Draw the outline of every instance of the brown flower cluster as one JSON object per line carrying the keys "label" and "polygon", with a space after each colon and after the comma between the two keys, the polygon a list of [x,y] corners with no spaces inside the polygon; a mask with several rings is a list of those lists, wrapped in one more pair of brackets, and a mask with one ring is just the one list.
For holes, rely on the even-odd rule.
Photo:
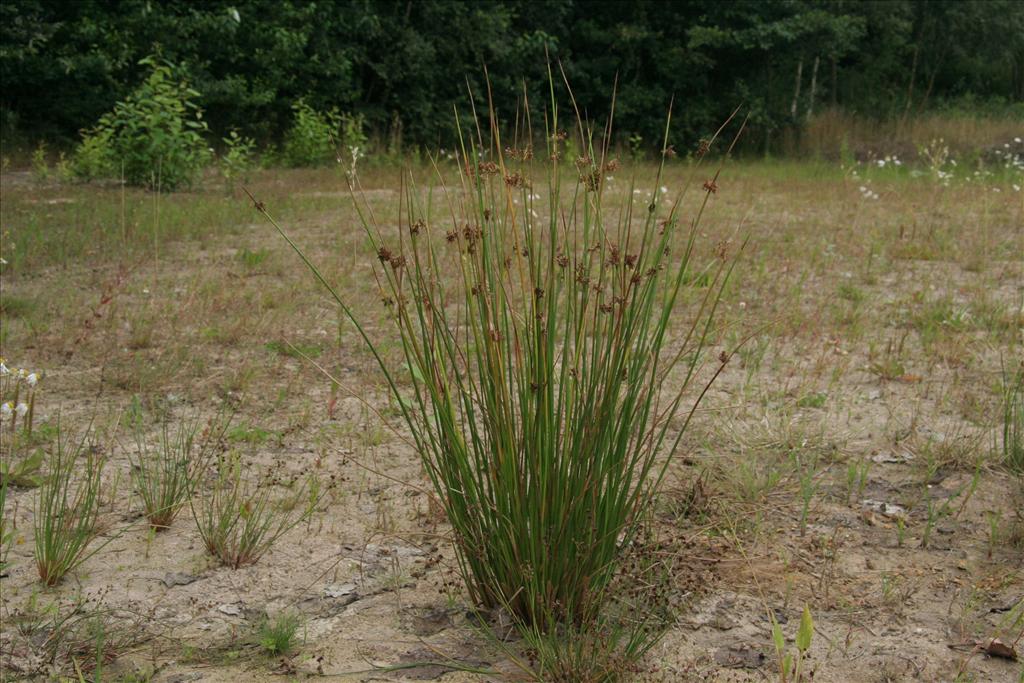
{"label": "brown flower cluster", "polygon": [[531,146],[527,146],[523,148],[505,147],[505,153],[512,159],[520,161],[526,161],[533,158],[533,150]]}

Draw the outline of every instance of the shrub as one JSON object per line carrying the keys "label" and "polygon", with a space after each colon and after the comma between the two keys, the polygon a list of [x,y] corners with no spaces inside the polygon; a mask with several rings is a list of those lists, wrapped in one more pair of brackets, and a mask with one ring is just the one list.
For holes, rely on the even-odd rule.
{"label": "shrub", "polygon": [[31,167],[33,179],[38,182],[46,182],[50,176],[50,170],[47,158],[46,142],[41,142],[32,153],[31,162]]}
{"label": "shrub", "polygon": [[70,162],[70,172],[72,177],[82,181],[121,176],[121,161],[115,161],[112,140],[112,131],[98,127],[84,133],[81,141],[75,150]]}
{"label": "shrub", "polygon": [[296,167],[321,165],[334,159],[336,142],[342,125],[342,117],[335,108],[325,112],[315,110],[302,99],[293,104],[294,118],[292,125],[286,134],[281,155],[284,163],[290,166]]}
{"label": "shrub", "polygon": [[250,137],[243,137],[236,130],[232,130],[222,141],[225,146],[225,151],[220,160],[220,170],[229,191],[232,191],[237,180],[247,181],[250,172],[255,166],[254,152],[255,148],[255,141]]}
{"label": "shrub", "polygon": [[103,116],[92,130],[86,131],[72,161],[71,171],[81,179],[122,176],[128,184],[171,190],[192,185],[198,174],[210,161],[211,153],[203,137],[208,129],[201,110],[195,102],[199,95],[181,74],[181,68],[148,56],[139,63],[150,67],[149,76],[134,92]]}
{"label": "shrub", "polygon": [[[693,255],[702,213],[717,185],[708,179],[691,221],[680,220],[679,205],[698,167],[674,203],[659,189],[668,148],[666,128],[661,165],[651,195],[626,194],[616,210],[604,207],[605,177],[618,165],[607,156],[611,136],[595,140],[588,125],[577,119],[581,156],[565,163],[566,134],[547,137],[547,149],[533,155],[531,129],[519,131],[519,143],[502,142],[493,108],[488,122],[476,122],[474,140],[462,140],[457,186],[448,185],[447,226],[440,226],[410,175],[404,182],[406,211],[396,236],[384,236],[367,206],[356,207],[382,266],[377,276],[398,331],[411,389],[407,390],[342,299],[273,219],[269,219],[331,293],[373,352],[404,417],[453,530],[459,564],[473,601],[483,608],[501,608],[511,614],[523,633],[558,633],[578,626],[600,634],[613,580],[639,530],[693,411],[673,420],[694,388],[706,352],[711,320],[732,267],[723,247],[707,267],[695,267]],[[694,308],[681,329],[671,326],[673,309],[684,302]],[[554,96],[544,130],[560,131]],[[646,650],[631,637],[626,653]],[[659,634],[634,632],[636,638],[656,639]],[[712,380],[729,359],[723,353]],[[521,111],[516,121],[532,120]]]}

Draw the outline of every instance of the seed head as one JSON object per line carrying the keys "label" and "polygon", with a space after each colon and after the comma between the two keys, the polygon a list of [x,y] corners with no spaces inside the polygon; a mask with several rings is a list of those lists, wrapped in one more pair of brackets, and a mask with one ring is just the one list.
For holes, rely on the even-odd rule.
{"label": "seed head", "polygon": [[519,188],[527,186],[525,179],[518,173],[512,173],[504,177],[505,184],[511,188]]}

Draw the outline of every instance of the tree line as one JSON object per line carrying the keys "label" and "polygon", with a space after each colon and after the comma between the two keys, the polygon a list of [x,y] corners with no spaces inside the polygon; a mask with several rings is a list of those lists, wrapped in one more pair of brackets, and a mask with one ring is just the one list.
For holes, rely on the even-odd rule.
{"label": "tree line", "polygon": [[1024,112],[1024,4],[1013,0],[734,0],[730,2],[616,0],[201,0],[7,0],[0,5],[0,122],[5,139],[72,141],[144,81],[147,69],[139,63],[151,54],[178,66],[196,92],[210,129],[219,135],[235,129],[266,144],[279,141],[291,122],[296,101],[359,116],[378,145],[443,147],[453,141],[453,104],[468,105],[467,91],[484,103],[488,79],[499,111],[511,115],[524,94],[538,110],[547,98],[549,63],[560,83],[563,68],[581,112],[599,121],[607,114],[612,90],[616,89],[616,126],[620,139],[651,147],[659,140],[669,102],[674,100],[673,131],[680,142],[704,135],[741,103],[750,114],[748,140],[768,146],[781,131],[797,128],[816,112],[829,107],[880,120],[942,108]]}

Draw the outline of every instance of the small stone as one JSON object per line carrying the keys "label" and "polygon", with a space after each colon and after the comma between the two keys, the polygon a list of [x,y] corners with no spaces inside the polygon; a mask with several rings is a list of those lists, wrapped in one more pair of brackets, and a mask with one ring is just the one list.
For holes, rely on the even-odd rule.
{"label": "small stone", "polygon": [[243,616],[243,609],[241,603],[231,603],[229,604],[223,604],[217,607],[218,611],[226,615],[239,617]]}
{"label": "small stone", "polygon": [[193,575],[179,572],[167,572],[162,580],[165,586],[170,587],[178,585],[187,585],[196,581],[198,577]]}
{"label": "small stone", "polygon": [[907,518],[907,510],[902,506],[881,501],[869,499],[865,499],[861,501],[862,506],[866,509],[878,512],[887,517]]}
{"label": "small stone", "polygon": [[881,464],[888,464],[892,463],[899,464],[905,463],[911,461],[914,457],[911,453],[905,452],[901,453],[888,452],[884,453],[879,453],[871,458],[873,462]]}
{"label": "small stone", "polygon": [[356,588],[356,585],[351,583],[347,583],[343,584],[334,584],[326,586],[324,590],[325,597],[332,598],[338,598],[347,596],[355,592]]}

